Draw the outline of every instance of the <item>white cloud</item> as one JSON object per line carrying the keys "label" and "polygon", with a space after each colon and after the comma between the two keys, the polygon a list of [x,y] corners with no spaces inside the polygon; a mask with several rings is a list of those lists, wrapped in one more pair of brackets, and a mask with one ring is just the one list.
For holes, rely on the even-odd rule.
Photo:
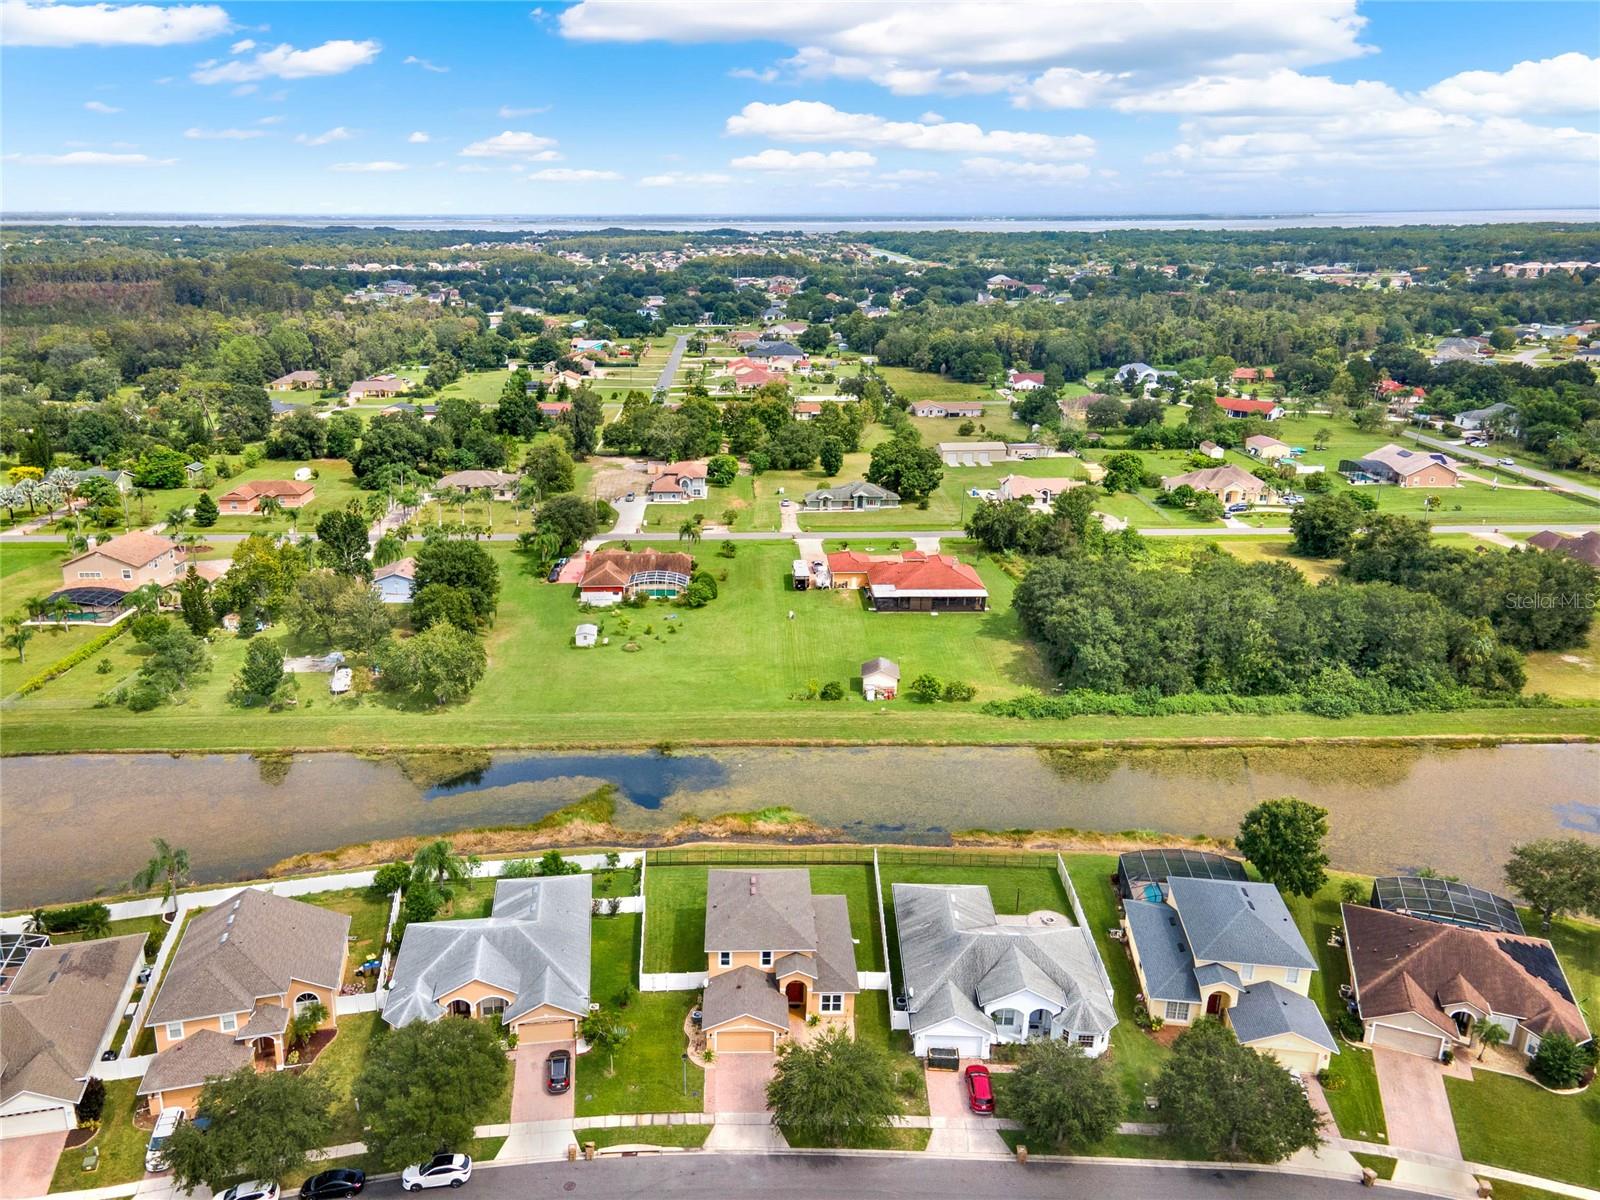
{"label": "white cloud", "polygon": [[1001,130],[985,130],[969,122],[945,122],[937,123],[892,121],[874,114],[844,112],[822,101],[796,101],[780,104],[752,102],[726,121],[727,134],[761,136],[780,141],[801,142],[833,141],[864,146],[953,153],[1012,153],[1044,158],[1076,158],[1093,154],[1096,142],[1085,135],[1063,135]]}
{"label": "white cloud", "polygon": [[530,173],[529,179],[545,182],[582,183],[620,180],[622,176],[616,171],[573,168],[546,168]]}
{"label": "white cloud", "polygon": [[1047,183],[1075,182],[1088,177],[1092,172],[1085,163],[1014,161],[985,157],[975,157],[963,160],[963,168],[967,173],[1014,182]]}
{"label": "white cloud", "polygon": [[347,162],[331,164],[328,169],[335,172],[356,173],[388,173],[404,171],[409,169],[408,165],[393,161],[369,161],[367,162]]}
{"label": "white cloud", "polygon": [[1600,59],[1571,51],[1542,61],[1522,61],[1504,72],[1466,71],[1443,80],[1422,92],[1422,99],[1447,110],[1485,115],[1570,112],[1592,114],[1600,103]]}
{"label": "white cloud", "polygon": [[254,83],[240,84],[231,89],[230,94],[236,97],[241,97],[251,95],[255,93],[259,90],[259,85]]}
{"label": "white cloud", "polygon": [[746,79],[765,84],[775,83],[780,77],[780,73],[776,67],[769,67],[761,69],[742,67],[729,70],[728,74],[729,78]]}
{"label": "white cloud", "polygon": [[320,146],[340,141],[349,140],[355,136],[355,132],[343,126],[337,126],[317,135],[299,134],[293,139],[298,143],[313,146]]}
{"label": "white cloud", "polygon": [[412,144],[425,144],[431,142],[431,137],[427,132],[421,131],[414,131],[408,136],[407,141]]}
{"label": "white cloud", "polygon": [[930,110],[924,112],[918,117],[918,121],[924,124],[940,124],[945,122],[946,118],[941,114],[935,111]]}
{"label": "white cloud", "polygon": [[266,136],[266,131],[258,129],[244,129],[236,128],[208,129],[196,127],[190,127],[184,131],[183,137],[192,140],[249,140]]}
{"label": "white cloud", "polygon": [[557,144],[556,140],[529,132],[508,130],[488,138],[471,143],[459,151],[463,157],[484,157],[519,158],[535,161],[553,161],[561,156],[553,149]]}
{"label": "white cloud", "polygon": [[502,119],[513,119],[526,116],[537,115],[550,111],[550,105],[522,107],[515,107],[508,105],[502,105],[498,111],[498,116]]}
{"label": "white cloud", "polygon": [[87,4],[29,3],[25,0],[5,0],[0,6],[0,40],[6,45],[64,47],[83,45],[114,46],[130,45],[161,46],[198,41],[226,32],[230,26],[229,15],[219,6],[206,4],[165,7],[148,4],[114,5],[105,3]]}
{"label": "white cloud", "polygon": [[415,65],[426,71],[434,73],[447,73],[451,68],[438,65],[425,58],[413,55],[409,55],[403,59],[403,65]]}
{"label": "white cloud", "polygon": [[1127,79],[1127,73],[1116,75],[1103,71],[1087,71],[1066,67],[1052,67],[1026,83],[1014,89],[1013,104],[1020,108],[1076,109],[1088,107],[1096,103],[1119,78]]}
{"label": "white cloud", "polygon": [[769,148],[758,153],[733,159],[730,165],[736,168],[788,171],[834,170],[866,168],[877,164],[876,156],[864,151],[812,151],[796,152],[780,149]]}
{"label": "white cloud", "polygon": [[84,103],[84,109],[93,112],[103,114],[115,114],[124,111],[119,107],[113,106],[97,100],[92,100]]}
{"label": "white cloud", "polygon": [[1379,82],[1359,81],[1345,85],[1325,76],[1308,76],[1289,69],[1278,69],[1263,77],[1203,76],[1176,86],[1115,99],[1113,106],[1122,112],[1163,112],[1197,114],[1260,113],[1275,114],[1315,114],[1392,109],[1405,103],[1390,85]]}
{"label": "white cloud", "polygon": [[62,154],[11,154],[0,156],[0,160],[27,165],[48,166],[92,166],[137,167],[170,166],[177,162],[175,158],[157,159],[141,153],[114,153],[91,151],[73,151]]}
{"label": "white cloud", "polygon": [[343,39],[329,41],[302,51],[286,43],[254,55],[254,59],[236,59],[219,63],[214,60],[199,64],[191,74],[191,79],[200,84],[240,83],[269,78],[294,79],[342,74],[373,61],[381,50],[381,44],[374,40],[357,41]]}
{"label": "white cloud", "polygon": [[284,115],[279,114],[258,118],[257,124],[266,125],[276,125],[282,123],[285,119]]}
{"label": "white cloud", "polygon": [[718,186],[730,184],[734,181],[731,175],[713,172],[670,172],[642,177],[638,184],[645,187]]}
{"label": "white cloud", "polygon": [[245,53],[255,48],[257,44],[254,40],[248,38],[236,42],[231,45],[229,50],[230,54],[237,56]]}

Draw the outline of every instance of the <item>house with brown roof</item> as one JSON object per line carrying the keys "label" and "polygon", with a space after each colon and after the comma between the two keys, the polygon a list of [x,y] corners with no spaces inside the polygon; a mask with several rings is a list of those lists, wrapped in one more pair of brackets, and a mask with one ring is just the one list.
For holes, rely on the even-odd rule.
{"label": "house with brown roof", "polygon": [[913,551],[892,555],[870,555],[856,551],[837,551],[827,556],[834,587],[865,591],[870,606],[876,611],[952,612],[957,611],[984,611],[987,607],[987,590],[974,568],[952,556]]}
{"label": "house with brown roof", "polygon": [[1353,483],[1386,483],[1405,488],[1416,487],[1439,488],[1459,485],[1460,467],[1454,460],[1441,453],[1402,447],[1390,442],[1357,459],[1340,461],[1337,469]]}
{"label": "house with brown roof", "polygon": [[320,389],[322,385],[322,378],[319,372],[312,370],[299,370],[290,372],[271,381],[268,385],[269,389],[275,391],[287,391],[313,389]]}
{"label": "house with brown roof", "polygon": [[853,1030],[855,996],[860,992],[847,900],[843,895],[813,895],[808,869],[744,869],[708,871],[704,948],[707,955],[708,978],[702,1002],[702,1027],[709,1048],[717,1053],[769,1053],[812,1017]]}
{"label": "house with brown roof", "polygon": [[315,484],[309,481],[281,480],[262,480],[242,483],[217,499],[218,508],[223,514],[244,515],[260,515],[262,502],[270,498],[277,501],[284,509],[296,509],[304,507],[315,499]]}
{"label": "house with brown roof", "polygon": [[1437,1059],[1446,1051],[1469,1046],[1474,1027],[1489,1021],[1507,1030],[1509,1047],[1532,1057],[1544,1037],[1559,1030],[1581,1045],[1592,1036],[1550,942],[1504,930],[1468,928],[1426,920],[1365,905],[1342,904],[1346,954],[1366,1042]]}
{"label": "house with brown roof", "polygon": [[1196,491],[1212,494],[1228,506],[1241,503],[1257,503],[1266,490],[1266,485],[1255,476],[1235,465],[1227,464],[1221,466],[1197,470],[1174,476],[1161,478],[1161,486],[1165,492],[1186,485]]}
{"label": "house with brown roof", "polygon": [[610,606],[637,595],[656,598],[676,597],[688,589],[695,562],[689,554],[678,552],[607,550],[592,554],[585,564],[579,585],[580,601],[589,605]]}
{"label": "house with brown roof", "polygon": [[515,500],[520,476],[514,473],[491,470],[462,470],[442,476],[434,486],[437,491],[454,490],[464,492],[490,491],[493,499],[506,501]]}
{"label": "house with brown roof", "polygon": [[132,531],[104,541],[66,561],[62,566],[63,588],[100,587],[127,592],[152,583],[165,587],[178,582],[181,575],[181,553],[177,543],[170,539],[141,531]]}
{"label": "house with brown roof", "polygon": [[1577,536],[1568,536],[1555,531],[1545,530],[1529,536],[1526,544],[1542,550],[1567,555],[1600,570],[1600,531],[1592,530]]}
{"label": "house with brown roof", "polygon": [[133,990],[138,969],[143,963],[144,935],[139,934],[52,946],[45,937],[37,945],[16,947],[27,955],[0,998],[0,1139],[71,1131],[77,1124],[75,1108],[104,1051],[110,1045]]}
{"label": "house with brown roof", "polygon": [[652,476],[646,488],[646,501],[653,503],[686,503],[707,497],[707,463],[688,460],[669,464],[651,465]]}
{"label": "house with brown roof", "polygon": [[1279,440],[1268,435],[1258,434],[1246,438],[1244,445],[1247,455],[1269,462],[1275,462],[1291,454],[1291,447]]}
{"label": "house with brown roof", "polygon": [[409,380],[392,374],[382,374],[353,382],[347,392],[348,399],[355,401],[370,398],[386,399],[407,391],[413,386]]}
{"label": "house with brown roof", "polygon": [[206,1080],[250,1065],[260,1072],[284,1068],[287,1060],[290,1022],[320,1004],[326,1017],[318,1028],[333,1029],[336,1000],[344,977],[350,916],[254,888],[243,890],[191,919],[145,1022],[153,1029],[157,1051],[137,1091],[156,1114],[169,1105],[192,1109]]}
{"label": "house with brown roof", "polygon": [[997,496],[1002,501],[1019,500],[1039,511],[1048,512],[1058,496],[1075,487],[1082,486],[1083,481],[1064,477],[1049,478],[1018,475],[1004,476],[999,482]]}

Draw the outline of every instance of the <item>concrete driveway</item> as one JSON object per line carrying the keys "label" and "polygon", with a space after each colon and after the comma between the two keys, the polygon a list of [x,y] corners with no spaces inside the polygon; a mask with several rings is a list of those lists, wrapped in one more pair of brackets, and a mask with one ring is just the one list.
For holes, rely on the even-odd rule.
{"label": "concrete driveway", "polygon": [[[510,1118],[512,1123],[570,1120],[575,1116],[575,1099],[580,1083],[575,1079],[580,1070],[575,1044],[571,1041],[530,1043],[518,1046],[514,1053],[514,1084]],[[557,1048],[565,1049],[573,1055],[574,1085],[561,1095],[551,1096],[545,1088],[545,1063],[550,1053]]]}
{"label": "concrete driveway", "polygon": [[1372,1051],[1390,1145],[1458,1159],[1462,1156],[1450,1106],[1443,1082],[1443,1069],[1440,1063],[1420,1056],[1374,1046]]}
{"label": "concrete driveway", "polygon": [[3,1143],[4,1170],[0,1170],[0,1197],[10,1200],[21,1197],[42,1196],[49,1192],[53,1174],[67,1137],[65,1131],[6,1139]]}
{"label": "concrete driveway", "polygon": [[924,1069],[929,1102],[931,1132],[927,1153],[960,1156],[979,1154],[1009,1155],[1009,1151],[999,1133],[995,1117],[972,1114],[965,1089],[964,1070],[973,1060],[961,1060],[959,1072]]}
{"label": "concrete driveway", "polygon": [[717,1056],[706,1072],[706,1111],[717,1114],[734,1113],[767,1113],[765,1089],[773,1074],[776,1055],[759,1053],[729,1053]]}

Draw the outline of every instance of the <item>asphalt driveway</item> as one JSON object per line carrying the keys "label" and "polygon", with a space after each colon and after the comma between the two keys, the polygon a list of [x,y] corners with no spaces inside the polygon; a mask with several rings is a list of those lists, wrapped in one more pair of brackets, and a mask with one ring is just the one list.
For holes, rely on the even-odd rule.
{"label": "asphalt driveway", "polygon": [[1454,1122],[1443,1080],[1443,1069],[1440,1063],[1420,1056],[1375,1046],[1372,1051],[1390,1145],[1458,1159],[1462,1157]]}

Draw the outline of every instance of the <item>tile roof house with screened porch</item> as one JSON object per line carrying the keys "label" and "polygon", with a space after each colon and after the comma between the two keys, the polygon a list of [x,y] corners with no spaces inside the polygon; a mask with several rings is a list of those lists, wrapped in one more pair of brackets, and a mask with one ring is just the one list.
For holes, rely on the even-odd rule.
{"label": "tile roof house with screened porch", "polygon": [[1116,1019],[1109,985],[1090,932],[1059,913],[1037,913],[1025,916],[997,916],[987,886],[895,883],[892,888],[903,985],[914,1053],[922,1057],[932,1049],[955,1049],[962,1057],[989,1058],[995,1045],[1042,1039],[1066,1040],[1093,1058],[1106,1050]]}
{"label": "tile roof house with screened porch", "polygon": [[157,1114],[170,1105],[192,1110],[205,1079],[252,1065],[258,1070],[282,1069],[286,1064],[290,1020],[321,1004],[325,1015],[321,1029],[333,1029],[336,1000],[344,977],[350,916],[253,888],[243,890],[191,919],[145,1022],[154,1032],[156,1053],[137,1091]]}
{"label": "tile roof house with screened porch", "polygon": [[839,895],[813,895],[808,869],[743,869],[713,869],[708,872],[704,947],[709,971],[702,1002],[702,1027],[709,1047],[717,1053],[769,1053],[814,1015],[825,1024],[839,1024],[853,1033],[856,994],[860,991],[847,899]]}
{"label": "tile roof house with screened porch", "polygon": [[1151,1015],[1169,1024],[1188,1025],[1204,1016],[1215,1016],[1232,1027],[1240,1042],[1275,1058],[1287,1069],[1309,1074],[1324,1069],[1337,1048],[1315,1003],[1308,996],[1311,975],[1318,967],[1276,888],[1269,884],[1171,875],[1160,889],[1164,899],[1125,899],[1122,924],[1144,1002]]}
{"label": "tile roof house with screened porch", "polygon": [[589,1011],[592,875],[579,874],[533,879],[497,880],[490,916],[486,918],[412,923],[405,930],[382,1014],[386,1023],[397,1028],[418,1020],[434,1021],[446,1015],[495,1018],[516,1033],[520,1042],[574,1041],[578,1024]]}

